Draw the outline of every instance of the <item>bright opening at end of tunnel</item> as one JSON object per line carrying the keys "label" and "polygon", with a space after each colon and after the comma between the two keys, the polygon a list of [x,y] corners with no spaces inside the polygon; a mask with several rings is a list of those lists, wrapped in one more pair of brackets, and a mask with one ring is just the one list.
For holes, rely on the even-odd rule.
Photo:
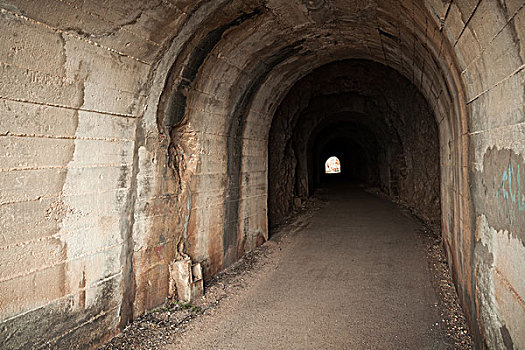
{"label": "bright opening at end of tunnel", "polygon": [[341,166],[340,161],[337,157],[333,156],[326,161],[325,166],[325,173],[328,174],[336,174],[341,173]]}

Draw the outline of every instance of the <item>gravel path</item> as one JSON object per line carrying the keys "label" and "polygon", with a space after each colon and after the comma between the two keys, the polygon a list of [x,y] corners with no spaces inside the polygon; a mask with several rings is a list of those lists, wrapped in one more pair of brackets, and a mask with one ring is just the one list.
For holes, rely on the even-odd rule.
{"label": "gravel path", "polygon": [[[430,268],[427,251],[432,251],[420,224],[393,204],[355,187],[338,187],[327,188],[320,196],[325,205],[290,228],[296,231],[285,235],[280,243],[268,242],[274,248],[256,270],[241,276],[241,285],[216,307],[188,324],[166,349],[443,349],[468,348],[469,338],[462,340],[450,332],[449,318],[456,314],[458,310],[444,310],[439,285],[436,281],[436,269]],[[465,332],[461,325],[456,332]]]}
{"label": "gravel path", "polygon": [[139,318],[100,349],[170,349],[443,349],[471,350],[472,344],[450,275],[438,230],[423,226],[401,206],[357,188],[333,187],[320,191],[284,224],[274,230],[270,240],[206,283],[206,295],[190,304],[182,304],[170,299],[162,306]]}

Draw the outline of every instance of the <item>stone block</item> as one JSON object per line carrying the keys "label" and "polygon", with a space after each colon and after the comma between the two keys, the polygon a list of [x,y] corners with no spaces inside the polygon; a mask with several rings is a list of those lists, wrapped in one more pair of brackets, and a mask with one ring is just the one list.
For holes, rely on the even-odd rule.
{"label": "stone block", "polygon": [[150,67],[146,64],[137,61],[127,57],[122,57],[100,47],[95,46],[88,42],[72,37],[67,37],[64,44],[64,54],[66,58],[64,64],[68,78],[81,80],[108,89],[136,94],[146,82],[148,71]]}
{"label": "stone block", "polygon": [[464,28],[465,24],[464,15],[461,11],[456,2],[452,2],[449,11],[448,15],[445,22],[444,29],[448,39],[452,46],[457,41]]}
{"label": "stone block", "polygon": [[43,167],[62,167],[67,165],[73,155],[75,147],[74,140],[65,139],[42,138],[10,136],[0,137],[0,148],[4,151],[0,153],[0,163],[3,169],[33,169]]}
{"label": "stone block", "polygon": [[60,35],[51,29],[23,19],[16,16],[7,11],[0,11],[0,42],[2,42],[2,49],[0,52],[0,62],[58,77],[65,77],[65,70],[64,41]]}
{"label": "stone block", "polygon": [[483,131],[521,123],[525,121],[524,101],[524,95],[525,87],[523,83],[525,80],[525,71],[521,71],[491,89],[474,100],[470,105],[472,113],[471,130],[473,132]]}
{"label": "stone block", "polygon": [[458,38],[456,46],[453,48],[456,54],[459,62],[459,68],[462,70],[466,69],[476,58],[480,56],[482,49],[481,45],[472,29],[469,25],[463,32],[459,38]]}
{"label": "stone block", "polygon": [[[469,84],[467,84],[469,98],[472,99],[485,91],[492,89],[498,84],[512,76],[520,68],[521,64],[520,51],[514,44],[512,30],[510,26],[506,26],[494,39],[486,49],[464,70],[463,75],[468,77]],[[492,67],[488,71],[486,67]]]}
{"label": "stone block", "polygon": [[508,23],[505,15],[503,6],[500,2],[494,1],[481,1],[475,10],[468,25],[482,49],[486,49],[501,30]]}
{"label": "stone block", "polygon": [[30,103],[0,99],[0,115],[4,116],[0,120],[0,134],[6,134],[31,135],[33,134],[51,136],[71,136],[75,134],[78,122],[78,112],[74,110]]}
{"label": "stone block", "polygon": [[14,66],[0,64],[0,96],[10,99],[28,101],[43,104],[48,104],[72,107],[79,107],[83,105],[84,92],[84,88],[81,82],[69,80],[64,78],[42,73],[40,72]]}
{"label": "stone block", "polygon": [[98,43],[119,52],[145,60],[151,61],[157,51],[157,47],[154,43],[140,38],[140,36],[129,30],[119,30],[120,25],[116,23],[120,18],[107,19],[102,16],[98,16],[93,13],[81,9],[77,6],[73,6],[68,2],[57,2],[53,0],[42,0],[38,7],[34,6],[33,2],[26,0],[14,0],[9,2],[9,9],[56,29],[70,33],[67,35],[78,38]]}
{"label": "stone block", "polygon": [[[55,266],[13,279],[0,282],[0,294],[3,296],[0,299],[0,316],[2,320],[6,320],[17,315],[43,306],[65,295],[65,264]],[[27,334],[25,336],[29,337],[31,335]]]}
{"label": "stone block", "polygon": [[[114,329],[118,321],[118,302],[117,298],[120,279],[114,278],[102,283],[76,295],[67,295],[63,297],[49,300],[45,306],[42,304],[30,309],[21,316],[8,319],[0,323],[0,337],[5,340],[2,345],[9,349],[35,347],[54,346],[66,348],[80,348],[89,344],[93,345],[105,337],[108,329]],[[53,280],[51,274],[47,280],[33,279],[32,282],[38,282],[37,287],[31,288],[38,292],[52,292],[56,286],[61,286],[60,281]],[[80,308],[82,299],[89,294],[96,296],[96,303],[85,309]],[[80,325],[72,329],[70,324]],[[41,293],[40,296],[45,297],[47,293]],[[108,321],[99,323],[103,320]]]}
{"label": "stone block", "polygon": [[27,275],[42,269],[46,269],[64,262],[67,257],[67,250],[64,244],[58,239],[50,237],[49,238],[20,245],[12,246],[6,249],[0,250],[0,281],[3,281]]}
{"label": "stone block", "polygon": [[66,173],[65,169],[54,169],[49,169],[30,170],[10,171],[4,171],[0,172],[0,203],[4,204],[9,203],[18,203],[26,201],[37,201],[41,199],[45,199],[56,196],[61,192]]}
{"label": "stone block", "polygon": [[36,201],[27,201],[8,204],[0,205],[0,231],[5,233],[0,238],[0,250],[9,246],[20,245],[30,241],[38,240],[55,234],[58,230],[58,223],[50,213],[50,207],[57,198],[48,198]]}

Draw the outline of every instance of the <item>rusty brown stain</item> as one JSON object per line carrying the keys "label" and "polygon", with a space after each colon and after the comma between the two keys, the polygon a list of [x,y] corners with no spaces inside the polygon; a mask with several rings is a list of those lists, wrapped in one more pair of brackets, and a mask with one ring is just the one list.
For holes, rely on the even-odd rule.
{"label": "rusty brown stain", "polygon": [[525,301],[511,284],[500,270],[496,267],[494,269],[496,275],[501,283],[510,293],[513,297],[524,310],[525,310]]}
{"label": "rusty brown stain", "polygon": [[82,273],[82,277],[79,283],[80,294],[79,295],[79,309],[84,310],[86,305],[86,289],[85,291],[86,283],[86,278],[85,269]]}
{"label": "rusty brown stain", "polygon": [[60,250],[59,249],[60,259],[59,279],[60,283],[60,293],[64,296],[70,293],[68,280],[67,273],[67,260],[68,256],[67,251],[67,244],[58,239],[53,239],[54,242]]}
{"label": "rusty brown stain", "polygon": [[[480,299],[476,297],[474,301],[475,305],[475,311],[476,313],[474,315],[469,312],[464,315],[468,318],[467,319],[469,324],[477,327],[481,339],[487,339],[485,329],[483,326],[483,318],[481,314],[482,306],[480,303]],[[477,286],[476,287],[476,294],[480,293],[480,292]],[[466,305],[463,301],[461,305]],[[468,307],[468,310],[470,310],[470,307]]]}
{"label": "rusty brown stain", "polygon": [[262,233],[261,233],[257,236],[256,245],[258,247],[262,245],[266,242],[266,239]]}
{"label": "rusty brown stain", "polygon": [[246,218],[244,221],[244,231],[240,230],[238,226],[237,233],[237,240],[236,244],[237,248],[237,259],[239,259],[244,255],[247,237],[247,230],[249,226],[249,219]]}
{"label": "rusty brown stain", "polygon": [[166,264],[161,264],[159,265],[155,265],[148,270],[148,271],[143,274],[147,276],[146,290],[145,297],[144,301],[146,309],[151,309],[163,303],[165,299],[168,294],[168,288],[169,272]]}
{"label": "rusty brown stain", "polygon": [[162,260],[163,254],[162,255],[164,247],[165,246],[161,245],[156,247],[155,246],[154,251],[156,255],[159,260]]}
{"label": "rusty brown stain", "polygon": [[[185,249],[188,253],[196,244],[196,219],[186,204],[193,184],[191,171],[185,162],[184,155],[195,153],[196,143],[178,136],[174,138],[181,141],[171,148],[173,152],[168,151],[169,140],[161,140],[157,150],[153,149],[153,159],[159,160],[153,170],[158,180],[153,185],[146,179],[141,182],[150,199],[144,204],[141,214],[150,217],[146,231],[147,239],[145,245],[139,254],[134,254],[134,265],[139,273],[135,272],[137,290],[134,303],[138,314],[161,304],[168,295],[169,270],[167,265],[178,256],[179,243],[184,242]],[[184,231],[188,234],[186,242],[184,240]],[[152,152],[146,141],[145,146]],[[169,135],[173,138],[176,131]],[[187,222],[187,229],[183,226]],[[168,158],[163,157],[168,153]]]}

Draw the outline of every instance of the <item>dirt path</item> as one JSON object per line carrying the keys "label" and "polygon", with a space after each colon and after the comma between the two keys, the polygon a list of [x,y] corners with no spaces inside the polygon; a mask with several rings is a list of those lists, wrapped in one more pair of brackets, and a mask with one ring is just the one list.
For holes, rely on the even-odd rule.
{"label": "dirt path", "polygon": [[393,204],[356,188],[335,187],[325,191],[321,197],[327,203],[312,215],[306,227],[288,235],[278,245],[271,241],[267,243],[272,250],[256,270],[238,278],[239,285],[219,306],[209,309],[203,316],[191,321],[165,349],[453,349],[438,306],[438,297],[428,265],[425,242],[418,233],[421,229],[420,224],[404,214]]}

